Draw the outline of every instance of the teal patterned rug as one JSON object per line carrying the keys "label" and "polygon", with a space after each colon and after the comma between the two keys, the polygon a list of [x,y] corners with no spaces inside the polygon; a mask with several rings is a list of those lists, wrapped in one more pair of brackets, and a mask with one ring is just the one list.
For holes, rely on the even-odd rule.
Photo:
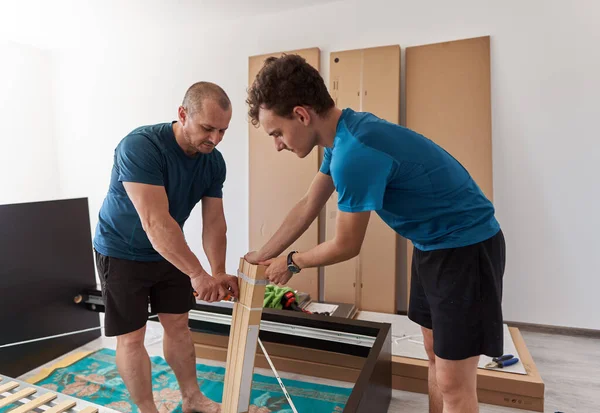
{"label": "teal patterned rug", "polygon": [[[129,394],[117,370],[115,358],[116,352],[110,349],[102,349],[91,354],[65,368],[57,368],[51,375],[34,384],[120,411],[136,413],[139,409],[129,400]],[[282,379],[298,412],[331,413],[342,411],[352,389],[322,385],[293,380]],[[153,390],[155,401],[161,413],[172,412],[181,412],[181,394],[174,374],[164,359],[160,357],[151,357],[153,380]],[[250,403],[274,413],[293,413],[276,379],[254,373]],[[198,364],[196,368],[198,381],[201,391],[208,397],[218,403],[222,403],[223,385],[225,368]]]}

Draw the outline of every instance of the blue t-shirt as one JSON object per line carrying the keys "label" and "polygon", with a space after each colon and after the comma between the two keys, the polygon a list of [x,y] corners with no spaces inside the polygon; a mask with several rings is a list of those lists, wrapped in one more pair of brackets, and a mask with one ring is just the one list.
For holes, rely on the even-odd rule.
{"label": "blue t-shirt", "polygon": [[320,171],[331,176],[338,194],[338,209],[347,212],[376,211],[382,220],[402,236],[412,241],[416,248],[424,251],[470,245],[490,238],[498,232],[500,227],[496,219],[494,206],[485,196],[467,171],[455,158],[429,139],[405,127],[385,121],[371,114],[345,109],[338,123],[333,147],[325,149]]}
{"label": "blue t-shirt", "polygon": [[164,259],[152,246],[143,228],[138,214],[127,194],[122,182],[134,182],[161,186],[165,187],[169,203],[169,212],[182,229],[194,206],[204,197],[222,197],[222,190],[226,175],[226,165],[220,152],[216,148],[209,154],[186,155],[175,139],[172,123],[164,123],[137,128],[129,133],[118,145],[114,154],[114,162],[108,192],[99,213],[99,219],[93,242],[94,248],[101,254],[118,258],[141,261],[159,261]]}

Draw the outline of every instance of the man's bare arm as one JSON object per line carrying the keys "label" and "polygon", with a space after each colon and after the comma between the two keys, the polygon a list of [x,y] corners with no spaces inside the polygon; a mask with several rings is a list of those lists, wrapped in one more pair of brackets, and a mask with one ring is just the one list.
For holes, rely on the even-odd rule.
{"label": "man's bare arm", "polygon": [[331,265],[351,259],[359,254],[363,243],[370,216],[370,211],[353,213],[339,211],[338,217],[336,223],[336,235],[332,240],[322,243],[307,251],[294,254],[293,261],[301,268],[308,268]]}
{"label": "man's bare arm", "polygon": [[223,203],[221,198],[203,197],[202,202],[203,232],[203,247],[210,264],[213,275],[225,274],[227,239],[226,235],[227,231],[227,227],[223,209]]}
{"label": "man's bare arm", "polygon": [[318,172],[305,196],[296,204],[288,214],[279,228],[267,243],[258,252],[249,254],[245,257],[249,262],[256,263],[270,259],[278,256],[284,251],[305,232],[318,215],[335,189],[332,178],[328,175]]}
{"label": "man's bare arm", "polygon": [[191,250],[187,244],[181,229],[178,224],[169,213],[168,200],[164,187],[160,186],[128,182],[123,182],[124,187],[140,218],[143,228],[156,251],[181,271],[192,278],[209,274],[205,271],[197,257]]}

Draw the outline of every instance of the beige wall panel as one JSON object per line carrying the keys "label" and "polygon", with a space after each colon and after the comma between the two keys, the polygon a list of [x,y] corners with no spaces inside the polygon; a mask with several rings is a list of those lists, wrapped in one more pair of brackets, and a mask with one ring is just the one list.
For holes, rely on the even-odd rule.
{"label": "beige wall panel", "polygon": [[[272,139],[261,129],[249,124],[249,243],[252,250],[260,249],[277,230],[287,214],[307,191],[319,168],[318,150],[313,150],[305,159],[300,159],[292,153],[276,151]],[[305,269],[290,281],[289,286],[296,289],[309,293],[314,299],[318,299],[318,269]],[[316,219],[302,236],[285,253],[292,250],[307,251],[318,244],[318,219]],[[249,57],[249,84],[250,86],[268,56],[281,56],[282,52]],[[320,51],[317,47],[287,52],[301,55],[314,67],[318,70],[320,66]]]}
{"label": "beige wall panel", "polygon": [[[330,56],[330,82],[329,89],[337,107],[342,108],[348,107],[360,111],[361,91],[360,86],[361,82],[362,50],[351,50],[353,51],[333,52]],[[324,297],[326,301],[357,304],[357,294],[360,290],[356,288],[358,267],[358,257],[344,262],[329,266],[324,268]],[[337,195],[335,191],[328,201],[326,207],[325,240],[332,240],[335,235],[335,226],[338,214],[337,201]]]}
{"label": "beige wall panel", "polygon": [[[428,137],[441,146],[456,158],[470,173],[489,199],[493,199],[492,165],[491,108],[490,38],[488,36],[406,48],[406,126]],[[410,274],[412,251],[412,244],[408,243],[408,269]]]}
{"label": "beige wall panel", "polygon": [[[397,254],[398,234],[385,223],[376,213],[372,213],[360,256],[360,282],[361,290],[360,308],[367,311],[374,311],[388,313],[395,313],[397,309],[397,294],[396,281],[398,277]],[[400,47],[398,45],[363,49],[363,100],[362,105],[363,111],[370,112],[390,122],[400,123]]]}

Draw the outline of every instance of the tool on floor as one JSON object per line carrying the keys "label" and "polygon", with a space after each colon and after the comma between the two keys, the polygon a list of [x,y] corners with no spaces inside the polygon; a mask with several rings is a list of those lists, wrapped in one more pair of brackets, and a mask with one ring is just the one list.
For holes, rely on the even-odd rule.
{"label": "tool on floor", "polygon": [[507,354],[500,357],[494,357],[491,362],[485,365],[486,368],[502,368],[507,367],[515,364],[520,361],[518,360],[520,359],[516,358],[511,354]]}

